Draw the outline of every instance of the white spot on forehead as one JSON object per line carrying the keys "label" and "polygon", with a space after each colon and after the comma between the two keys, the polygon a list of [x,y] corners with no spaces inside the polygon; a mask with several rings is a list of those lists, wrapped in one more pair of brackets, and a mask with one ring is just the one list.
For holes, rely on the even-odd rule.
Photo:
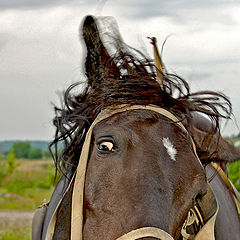
{"label": "white spot on forehead", "polygon": [[176,158],[175,158],[177,151],[171,142],[168,137],[167,138],[163,138],[162,140],[163,144],[167,151],[170,157],[173,161],[176,161]]}

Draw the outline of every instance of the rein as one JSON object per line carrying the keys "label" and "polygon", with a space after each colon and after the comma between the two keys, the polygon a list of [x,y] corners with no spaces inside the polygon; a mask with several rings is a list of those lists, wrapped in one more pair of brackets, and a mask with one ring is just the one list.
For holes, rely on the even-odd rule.
{"label": "rein", "polygon": [[[72,198],[71,225],[71,240],[83,240],[83,205],[85,176],[89,154],[92,132],[95,125],[104,120],[110,117],[115,114],[128,111],[135,110],[149,110],[160,114],[165,117],[169,119],[179,126],[184,132],[188,133],[183,125],[173,114],[166,110],[157,106],[151,105],[146,106],[140,105],[121,105],[113,107],[102,110],[90,127],[86,135],[77,169],[69,185],[69,187],[73,181],[74,183]],[[214,226],[216,217],[218,210],[218,206],[215,198],[209,186],[208,196],[209,194],[210,198],[205,200],[209,207],[209,199],[211,199],[214,210],[212,211],[210,216],[205,216],[206,222],[205,224],[193,239],[185,230],[181,231],[185,233],[185,238],[183,235],[183,239],[208,240],[214,240]],[[152,227],[144,227],[131,231],[116,239],[117,240],[133,240],[138,239],[144,237],[154,237],[158,239],[167,240],[174,240],[172,236],[168,233],[160,229]],[[51,240],[53,236],[56,222],[57,207],[50,221],[45,240]],[[192,218],[187,218],[184,224],[183,228],[189,226],[192,222]],[[200,159],[199,159],[196,151],[196,147],[192,139],[192,144],[195,155],[202,167]],[[203,202],[201,208],[205,207]],[[58,205],[59,207],[61,200]]]}

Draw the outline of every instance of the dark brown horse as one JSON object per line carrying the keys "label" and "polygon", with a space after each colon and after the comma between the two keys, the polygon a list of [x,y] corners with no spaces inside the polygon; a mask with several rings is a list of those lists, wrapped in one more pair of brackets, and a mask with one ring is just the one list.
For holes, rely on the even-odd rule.
{"label": "dark brown horse", "polygon": [[[73,96],[70,91],[78,84],[72,86],[66,91],[64,109],[56,108],[56,117],[53,123],[57,126],[56,137],[53,143],[56,147],[59,141],[64,141],[65,147],[60,157],[56,154],[56,162],[63,175],[58,184],[51,200],[39,226],[36,239],[108,240],[125,239],[213,239],[214,222],[216,239],[240,239],[240,223],[234,200],[237,196],[223,180],[211,163],[233,161],[240,157],[240,153],[220,137],[219,118],[229,118],[231,113],[231,104],[224,95],[210,91],[195,93],[191,93],[187,83],[182,79],[165,71],[158,73],[152,62],[146,58],[138,51],[126,46],[118,37],[112,35],[112,43],[108,49],[104,46],[96,19],[88,15],[83,22],[82,31],[87,50],[87,54],[85,66],[88,86],[80,94]],[[156,80],[156,76],[161,78],[161,86]],[[109,52],[115,50],[115,54],[110,56]],[[202,114],[211,119],[205,119]],[[209,182],[214,191],[209,186]]]}

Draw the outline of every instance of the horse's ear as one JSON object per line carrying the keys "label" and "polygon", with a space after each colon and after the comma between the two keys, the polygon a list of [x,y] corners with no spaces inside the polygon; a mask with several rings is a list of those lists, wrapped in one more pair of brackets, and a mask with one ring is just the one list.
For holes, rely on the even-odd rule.
{"label": "horse's ear", "polygon": [[240,151],[231,144],[229,143],[220,136],[218,134],[210,135],[207,133],[196,128],[194,128],[194,132],[192,135],[196,144],[198,151],[199,158],[202,160],[213,161],[233,162],[240,159]]}
{"label": "horse's ear", "polygon": [[217,133],[213,134],[209,134],[212,130],[212,123],[208,120],[199,114],[194,112],[190,115],[192,115],[192,121],[193,127],[190,131],[195,143],[197,147],[199,158],[204,161],[204,160],[209,161],[215,161],[232,162],[240,159],[240,151],[231,144],[226,141],[222,136]]}
{"label": "horse's ear", "polygon": [[83,23],[82,30],[83,38],[85,42],[87,50],[87,55],[85,63],[86,77],[87,75],[88,79],[93,79],[97,80],[98,76],[103,74],[116,76],[120,75],[119,70],[117,66],[113,61],[103,43],[101,39],[99,30],[97,24],[97,20],[92,16],[87,16],[84,21]]}

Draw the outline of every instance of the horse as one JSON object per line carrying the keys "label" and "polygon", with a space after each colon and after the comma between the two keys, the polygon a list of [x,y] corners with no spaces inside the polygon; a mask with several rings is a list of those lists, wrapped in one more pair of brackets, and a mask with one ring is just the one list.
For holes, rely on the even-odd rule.
{"label": "horse", "polygon": [[[227,178],[224,167],[225,163],[240,159],[240,152],[222,138],[218,121],[222,118],[229,118],[231,114],[231,103],[223,94],[210,91],[191,93],[187,82],[178,76],[167,72],[165,66],[160,69],[139,51],[126,45],[119,36],[111,36],[111,44],[103,41],[104,35],[101,30],[98,19],[92,16],[86,16],[80,29],[86,48],[85,73],[88,83],[79,89],[80,93],[74,95],[71,91],[80,85],[75,83],[66,90],[62,109],[55,106],[56,116],[53,122],[56,127],[56,134],[51,146],[55,146],[55,162],[62,175],[48,204],[41,207],[33,220],[32,240],[47,239],[95,240],[154,239],[218,239],[239,239],[240,233],[239,215],[237,211],[239,196],[236,190]],[[57,147],[60,141],[64,143],[64,148],[59,155]]]}

